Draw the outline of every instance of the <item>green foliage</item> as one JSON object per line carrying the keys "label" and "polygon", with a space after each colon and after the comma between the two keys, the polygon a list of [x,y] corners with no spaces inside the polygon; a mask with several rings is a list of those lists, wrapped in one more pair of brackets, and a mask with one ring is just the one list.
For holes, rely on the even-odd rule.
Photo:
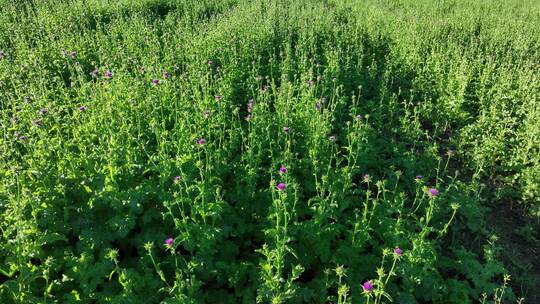
{"label": "green foliage", "polygon": [[[500,290],[497,279],[505,272],[494,239],[486,239],[484,217],[486,201],[510,200],[537,215],[540,209],[540,79],[537,74],[540,57],[540,8],[534,1],[458,1],[218,0],[156,0],[28,1],[0,0],[0,273],[0,303],[473,303],[495,289],[495,302],[516,299],[506,280]],[[371,280],[374,290],[367,290],[362,284]],[[521,230],[534,240],[534,231]]]}

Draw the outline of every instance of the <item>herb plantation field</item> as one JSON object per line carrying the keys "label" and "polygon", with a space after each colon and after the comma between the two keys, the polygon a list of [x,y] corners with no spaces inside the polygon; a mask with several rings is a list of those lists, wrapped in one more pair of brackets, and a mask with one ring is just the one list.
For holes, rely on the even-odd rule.
{"label": "herb plantation field", "polygon": [[400,303],[540,303],[540,57],[540,1],[533,0],[23,0],[0,0],[0,303],[272,303]]}

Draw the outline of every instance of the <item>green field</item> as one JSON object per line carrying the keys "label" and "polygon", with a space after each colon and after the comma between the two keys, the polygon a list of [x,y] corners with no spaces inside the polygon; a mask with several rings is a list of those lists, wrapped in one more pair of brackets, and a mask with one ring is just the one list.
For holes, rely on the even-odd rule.
{"label": "green field", "polygon": [[0,0],[0,303],[275,303],[401,303],[540,303],[540,0],[21,0]]}

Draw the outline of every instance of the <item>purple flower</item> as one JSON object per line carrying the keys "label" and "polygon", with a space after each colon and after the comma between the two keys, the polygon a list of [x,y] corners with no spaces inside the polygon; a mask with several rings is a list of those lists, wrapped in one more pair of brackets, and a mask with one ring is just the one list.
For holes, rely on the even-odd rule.
{"label": "purple flower", "polygon": [[423,176],[421,175],[417,175],[415,178],[416,181],[419,181],[423,179]]}
{"label": "purple flower", "polygon": [[219,95],[215,95],[214,97],[216,101],[219,101],[217,102],[221,101],[221,98],[223,98]]}
{"label": "purple flower", "polygon": [[288,127],[283,127],[283,131],[285,134],[289,134],[290,128]]}
{"label": "purple flower", "polygon": [[286,184],[281,182],[281,183],[278,184],[277,187],[278,190],[283,191],[286,189]]}
{"label": "purple flower", "polygon": [[401,248],[397,247],[394,249],[394,254],[399,257],[400,256],[403,254],[403,250]]}
{"label": "purple flower", "polygon": [[173,243],[174,245],[174,240],[173,238],[169,238],[165,240],[165,245],[168,247],[172,247]]}
{"label": "purple flower", "polygon": [[163,71],[162,74],[164,78],[169,78],[171,75],[169,72],[165,71]]}
{"label": "purple flower", "polygon": [[366,281],[366,282],[362,284],[363,291],[366,293],[371,293],[373,290],[373,286],[374,288],[372,281],[370,280],[371,281]]}
{"label": "purple flower", "polygon": [[158,85],[160,81],[159,79],[152,79],[152,81],[151,81],[153,85]]}
{"label": "purple flower", "polygon": [[77,52],[75,51],[71,51],[70,54],[71,58],[75,59],[77,56]]}
{"label": "purple flower", "polygon": [[97,77],[99,73],[99,69],[97,68],[96,68],[89,73],[92,77]]}
{"label": "purple flower", "polygon": [[286,174],[288,172],[287,168],[283,165],[282,164],[279,170],[280,173],[282,174]]}
{"label": "purple flower", "polygon": [[429,188],[428,190],[428,194],[430,197],[434,197],[438,196],[439,192],[436,188]]}
{"label": "purple flower", "polygon": [[363,179],[364,182],[368,183],[370,180],[370,175],[368,174],[364,174]]}
{"label": "purple flower", "polygon": [[105,77],[110,79],[111,78],[113,77],[113,73],[110,71],[106,71],[104,74]]}
{"label": "purple flower", "polygon": [[207,63],[208,65],[212,65],[215,63],[211,60],[208,60]]}
{"label": "purple flower", "polygon": [[42,115],[46,115],[48,113],[48,109],[44,108],[43,108],[39,110],[39,113]]}
{"label": "purple flower", "polygon": [[200,145],[202,145],[206,144],[206,140],[205,138],[202,138],[198,139],[197,143]]}
{"label": "purple flower", "polygon": [[174,179],[175,184],[176,183],[180,182],[182,178],[180,177],[182,176],[175,176]]}
{"label": "purple flower", "polygon": [[87,107],[83,105],[84,106],[81,106],[77,109],[81,112],[83,112],[87,110]]}
{"label": "purple flower", "polygon": [[320,111],[322,106],[322,103],[321,102],[317,102],[315,105],[316,110]]}

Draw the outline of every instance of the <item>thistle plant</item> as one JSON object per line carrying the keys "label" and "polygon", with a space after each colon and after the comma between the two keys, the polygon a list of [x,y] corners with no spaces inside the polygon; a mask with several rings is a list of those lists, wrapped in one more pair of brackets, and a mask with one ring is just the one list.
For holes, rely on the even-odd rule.
{"label": "thistle plant", "polygon": [[[489,234],[510,225],[501,214],[539,217],[540,140],[538,4],[511,0],[497,6],[489,1],[455,2],[435,1],[185,0],[71,1],[2,1],[0,19],[0,303],[345,303],[474,302],[485,292],[484,303],[514,302],[520,290],[535,304],[536,274],[522,271],[535,263],[532,254],[520,254],[517,260],[503,246],[516,250],[534,246],[534,219],[520,245],[514,242],[514,232]],[[510,270],[514,279],[499,280]]]}

